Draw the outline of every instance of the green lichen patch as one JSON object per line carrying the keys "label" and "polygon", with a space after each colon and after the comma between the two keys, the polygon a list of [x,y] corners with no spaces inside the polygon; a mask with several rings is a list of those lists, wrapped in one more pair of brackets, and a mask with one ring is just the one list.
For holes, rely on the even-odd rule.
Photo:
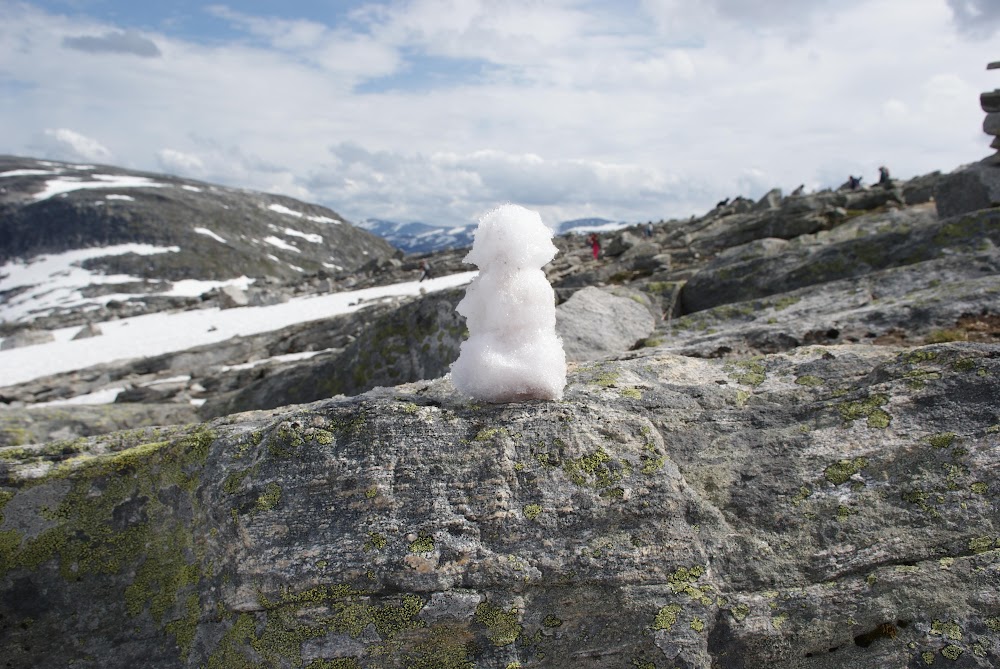
{"label": "green lichen patch", "polygon": [[730,608],[730,613],[737,622],[741,622],[746,619],[750,612],[750,609],[748,605],[744,603],[738,603]]}
{"label": "green lichen patch", "polygon": [[[247,620],[242,616],[219,644],[209,663],[209,667],[255,666],[247,662],[244,651],[248,646],[266,661],[266,666],[302,666],[301,649],[303,642],[332,633],[344,633],[358,639],[371,625],[379,637],[379,641],[369,645],[367,652],[372,655],[391,655],[399,653],[401,647],[397,640],[401,633],[425,628],[425,624],[417,617],[425,602],[416,594],[406,594],[383,603],[375,600],[368,593],[343,585],[323,585],[300,592],[282,591],[274,599],[258,591],[258,601],[266,614],[261,621]],[[311,611],[307,617],[302,611]]]}
{"label": "green lichen patch", "polygon": [[852,459],[843,459],[830,465],[825,469],[824,474],[826,479],[835,485],[839,485],[844,483],[863,469],[867,467],[869,463],[866,457],[857,457]]}
{"label": "green lichen patch", "polygon": [[281,486],[273,481],[266,486],[264,491],[258,497],[254,506],[253,513],[260,513],[270,511],[276,508],[280,502],[282,494]]}
{"label": "green lichen patch", "polygon": [[944,647],[941,651],[942,656],[950,660],[955,661],[963,654],[964,650],[958,646],[951,644]]}
{"label": "green lichen patch", "polygon": [[369,532],[369,538],[364,547],[367,550],[382,550],[386,547],[388,540],[386,536],[378,532]]}
{"label": "green lichen patch", "polygon": [[624,397],[629,399],[640,400],[642,399],[642,392],[638,388],[632,387],[627,388],[622,388],[619,393]]}
{"label": "green lichen patch", "polygon": [[696,586],[695,583],[705,574],[705,568],[699,565],[691,567],[678,567],[668,578],[668,582],[673,592],[678,594],[682,593],[706,606],[712,605],[713,600],[710,594],[712,590],[712,586]]}
{"label": "green lichen patch", "polygon": [[978,554],[986,552],[992,549],[994,544],[994,539],[989,536],[982,536],[978,537],[975,537],[969,540],[968,544],[968,548],[975,553]]}
{"label": "green lichen patch", "polygon": [[575,485],[603,490],[611,488],[622,481],[625,476],[632,471],[628,462],[620,462],[607,453],[602,447],[593,452],[580,458],[563,460],[562,470]]}
{"label": "green lichen patch", "polygon": [[928,438],[929,444],[935,448],[946,448],[952,445],[955,440],[956,436],[954,433],[949,432],[945,433],[938,433]]}
{"label": "green lichen patch", "polygon": [[861,400],[844,402],[838,406],[838,410],[843,419],[849,423],[863,417],[867,418],[867,425],[873,428],[884,429],[890,424],[892,417],[885,411],[881,407],[888,403],[888,396],[883,394],[875,394]]}
{"label": "green lichen patch", "polygon": [[654,618],[651,628],[655,631],[664,630],[669,632],[677,621],[680,613],[682,609],[680,605],[674,604],[669,604],[660,608]]}
{"label": "green lichen patch", "polygon": [[538,504],[528,504],[523,507],[523,513],[525,518],[532,521],[539,517],[542,512],[542,507]]}
{"label": "green lichen patch", "polygon": [[766,369],[762,361],[758,359],[753,359],[749,360],[738,361],[734,363],[735,370],[729,374],[737,383],[754,387],[761,385],[766,379]]}
{"label": "green lichen patch", "polygon": [[825,383],[824,379],[814,375],[802,375],[795,379],[795,384],[810,387],[816,387],[824,385]]}
{"label": "green lichen patch", "polygon": [[946,639],[959,641],[963,639],[963,634],[958,624],[953,621],[943,621],[935,619],[932,623],[930,634],[944,637]]}
{"label": "green lichen patch", "polygon": [[490,427],[481,429],[472,440],[479,442],[483,442],[490,441],[497,438],[509,437],[509,431],[503,427]]}
{"label": "green lichen patch", "polygon": [[474,616],[475,620],[488,629],[489,633],[488,638],[494,645],[499,647],[514,643],[524,630],[518,621],[518,611],[515,607],[507,611],[487,600],[483,600],[476,608]]}
{"label": "green lichen patch", "polygon": [[405,661],[405,669],[474,669],[475,665],[469,656],[475,647],[473,635],[464,627],[456,625],[435,625],[428,630],[423,640],[416,645],[412,653],[407,654]]}
{"label": "green lichen patch", "polygon": [[412,553],[425,553],[434,551],[435,547],[434,539],[432,534],[422,531],[418,533],[418,537],[409,544],[409,551]]}
{"label": "green lichen patch", "polygon": [[11,536],[0,537],[0,572],[21,568],[34,569],[47,562],[57,561],[60,575],[72,583],[93,575],[125,575],[131,582],[121,591],[126,612],[135,617],[147,615],[156,625],[175,638],[184,658],[191,648],[201,612],[197,589],[203,575],[203,558],[188,526],[179,517],[176,506],[198,506],[192,494],[214,435],[205,429],[177,433],[175,440],[135,443],[151,433],[143,430],[108,435],[97,439],[104,452],[56,469],[46,480],[69,480],[68,490],[55,507],[40,510],[50,526],[32,539],[13,541]]}
{"label": "green lichen patch", "polygon": [[563,624],[562,620],[555,616],[550,614],[545,617],[542,622],[543,626],[547,628],[555,628],[559,627]]}

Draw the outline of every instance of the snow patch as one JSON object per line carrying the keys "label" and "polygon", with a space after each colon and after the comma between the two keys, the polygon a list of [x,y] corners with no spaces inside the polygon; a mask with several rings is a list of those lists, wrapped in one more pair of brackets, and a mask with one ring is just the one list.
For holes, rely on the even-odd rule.
{"label": "snow patch", "polygon": [[118,194],[110,194],[105,196],[106,201],[107,200],[135,201],[135,198],[131,196]]}
{"label": "snow patch", "polygon": [[319,351],[310,351],[278,355],[267,358],[255,360],[249,362],[236,365],[228,365],[221,368],[222,372],[231,371],[247,370],[264,364],[297,361],[308,359],[332,349],[327,349]]}
{"label": "snow patch", "polygon": [[282,232],[286,235],[301,238],[312,243],[323,243],[323,238],[321,235],[312,233],[305,233],[285,227]]}
{"label": "snow patch", "polygon": [[142,279],[128,275],[103,275],[85,269],[80,266],[87,259],[132,253],[143,255],[150,255],[180,251],[179,247],[158,247],[146,244],[124,244],[109,247],[78,249],[56,254],[37,256],[27,261],[9,261],[0,267],[0,293],[22,287],[28,287],[0,307],[0,320],[13,322],[48,313],[57,308],[92,303],[106,304],[110,300],[125,297],[120,295],[103,295],[93,299],[83,298],[79,289],[92,284],[110,284],[131,282]]}
{"label": "snow patch", "polygon": [[93,174],[93,181],[85,181],[77,177],[66,177],[47,180],[44,189],[33,196],[35,201],[41,201],[62,194],[78,190],[89,189],[120,188],[126,187],[141,188],[169,187],[169,184],[154,181],[150,178],[137,176]]}
{"label": "snow patch", "polygon": [[62,170],[48,170],[26,169],[19,169],[0,173],[0,177],[36,176],[41,175],[54,175],[59,174]]}
{"label": "snow patch", "polygon": [[323,216],[315,215],[307,215],[279,204],[270,204],[267,208],[274,212],[299,218],[304,218],[316,222],[338,224],[342,221]]}
{"label": "snow patch", "polygon": [[175,296],[196,297],[214,289],[229,286],[236,286],[245,291],[256,280],[244,276],[235,279],[216,281],[188,279],[173,282],[171,289],[164,294],[168,296]]}
{"label": "snow patch", "polygon": [[200,193],[204,191],[200,188],[194,186],[186,185],[182,185],[181,188],[188,191],[193,192]]}
{"label": "snow patch", "polygon": [[113,387],[104,389],[83,395],[80,395],[69,398],[31,404],[32,408],[73,405],[88,405],[109,404],[114,403],[117,397],[124,389],[123,387]]}
{"label": "snow patch", "polygon": [[274,236],[267,236],[263,241],[271,245],[284,250],[292,251],[297,253],[301,253],[301,250],[279,238]]}
{"label": "snow patch", "polygon": [[280,329],[290,325],[357,311],[381,298],[419,295],[422,289],[431,292],[457,287],[469,283],[477,273],[473,271],[426,280],[422,283],[414,281],[353,291],[301,297],[276,305],[223,310],[217,308],[155,313],[101,323],[102,336],[88,339],[71,340],[80,327],[63,328],[52,332],[57,341],[0,352],[0,383],[11,385],[52,374],[66,372],[117,360],[158,355],[222,341],[235,337]]}
{"label": "snow patch", "polygon": [[226,240],[212,231],[206,228],[200,227],[193,228],[194,232],[210,237],[219,242],[225,244],[227,243]]}

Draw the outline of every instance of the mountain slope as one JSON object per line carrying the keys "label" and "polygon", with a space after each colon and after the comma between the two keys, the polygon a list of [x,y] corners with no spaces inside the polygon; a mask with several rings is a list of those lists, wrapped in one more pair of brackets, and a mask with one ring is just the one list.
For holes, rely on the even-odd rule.
{"label": "mountain slope", "polygon": [[[194,279],[220,281],[240,278],[296,280],[306,274],[350,272],[374,260],[381,261],[398,254],[387,242],[363,230],[357,229],[332,210],[283,196],[229,188],[163,175],[136,172],[114,167],[71,164],[0,155],[0,305],[26,286],[15,281],[38,256],[92,249],[74,261],[76,266],[98,275],[121,275],[114,293],[160,292],[168,287],[147,284]],[[94,247],[112,249],[103,253]],[[92,283],[109,283],[99,278]],[[0,307],[0,320],[6,320]]]}

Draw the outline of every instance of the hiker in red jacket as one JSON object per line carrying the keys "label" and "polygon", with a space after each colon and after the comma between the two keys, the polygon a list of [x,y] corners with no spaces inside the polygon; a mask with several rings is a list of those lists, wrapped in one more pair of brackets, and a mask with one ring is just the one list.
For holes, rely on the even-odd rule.
{"label": "hiker in red jacket", "polygon": [[598,235],[595,233],[591,233],[588,239],[591,246],[594,260],[597,260],[599,257],[601,247],[600,246],[600,241]]}

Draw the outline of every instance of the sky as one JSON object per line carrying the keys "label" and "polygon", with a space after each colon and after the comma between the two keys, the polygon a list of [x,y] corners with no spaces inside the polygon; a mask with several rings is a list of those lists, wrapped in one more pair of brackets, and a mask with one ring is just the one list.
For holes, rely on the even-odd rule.
{"label": "sky", "polygon": [[726,196],[758,197],[773,187],[837,187],[852,173],[874,183],[880,164],[902,179],[940,169],[946,172],[991,154],[978,95],[1000,86],[1000,71],[986,71],[986,63],[1000,59],[1000,0],[306,0],[219,2],[106,0],[0,0],[0,153],[128,167],[282,194],[326,205],[354,222],[369,218],[451,225],[468,224],[499,203],[512,202],[538,210],[547,224],[591,216],[633,222],[699,215]]}

